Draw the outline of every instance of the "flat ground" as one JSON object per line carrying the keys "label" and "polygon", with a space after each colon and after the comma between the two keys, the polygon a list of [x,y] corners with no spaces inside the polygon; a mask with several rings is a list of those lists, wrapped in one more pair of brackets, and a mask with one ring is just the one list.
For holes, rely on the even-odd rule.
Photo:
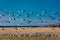
{"label": "flat ground", "polygon": [[60,37],[45,37],[39,36],[41,37],[0,37],[0,40],[60,40]]}
{"label": "flat ground", "polygon": [[[1,27],[0,29],[0,34],[4,34],[8,33],[17,34],[30,33],[53,33],[60,34],[60,28],[49,28],[39,27],[41,28],[37,27],[39,28],[28,28],[22,29],[24,28],[18,28],[18,30],[17,30],[14,28],[5,28],[3,31]],[[35,37],[9,37],[3,36],[5,37],[0,37],[0,40],[60,40],[60,37],[47,37],[43,36],[37,37],[39,36]]]}
{"label": "flat ground", "polygon": [[18,28],[18,30],[17,30],[14,28],[5,28],[3,31],[1,27],[0,29],[0,34],[2,34],[6,33],[4,34],[8,33],[17,34],[30,33],[53,33],[60,34],[60,28],[53,28],[55,29],[50,28],[38,27],[36,28],[28,28],[22,29],[24,28]]}

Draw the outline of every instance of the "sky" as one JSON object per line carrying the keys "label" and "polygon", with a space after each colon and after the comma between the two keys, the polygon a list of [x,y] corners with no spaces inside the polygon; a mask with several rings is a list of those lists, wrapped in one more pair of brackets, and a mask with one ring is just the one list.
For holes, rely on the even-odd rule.
{"label": "sky", "polygon": [[[0,25],[4,26],[9,25],[9,26],[13,25],[17,25],[23,23],[24,26],[29,25],[27,26],[33,25],[33,26],[37,25],[37,26],[42,24],[43,25],[53,23],[60,23],[57,19],[60,18],[58,15],[60,14],[60,0],[0,0],[0,10],[2,13],[3,14],[7,14],[5,13],[3,12],[9,12],[10,10],[14,10],[15,13],[13,14],[16,15],[17,15],[17,11],[20,10],[25,10],[25,11],[22,15],[24,16],[22,17],[21,17],[15,21],[13,21],[13,23],[9,24],[11,23],[2,23],[0,22]],[[58,11],[59,13],[57,16],[55,13],[56,20],[52,20],[46,15],[53,13],[51,12],[55,12]],[[44,14],[43,15],[42,19],[48,21],[47,23],[41,23],[41,21],[37,19],[40,17],[35,16],[40,13]],[[32,14],[30,18],[26,18],[24,15],[29,12],[32,11],[34,12],[33,16]],[[25,23],[27,22],[21,21],[20,20],[22,19],[25,18],[28,20],[29,19],[33,21],[29,24]],[[9,19],[8,15],[5,15],[8,17],[0,18],[0,21],[6,20],[7,20]],[[46,10],[48,12],[45,14],[41,12],[43,11]],[[3,9],[8,9],[6,11]],[[0,12],[0,14],[1,14],[1,13]],[[15,17],[16,16],[14,16],[14,17]]]}

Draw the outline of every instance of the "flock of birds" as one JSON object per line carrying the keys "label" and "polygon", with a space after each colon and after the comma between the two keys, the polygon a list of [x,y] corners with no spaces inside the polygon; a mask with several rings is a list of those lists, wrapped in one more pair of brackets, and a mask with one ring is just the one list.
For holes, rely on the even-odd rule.
{"label": "flock of birds", "polygon": [[[33,18],[35,16],[33,16],[35,13],[33,11],[29,12],[26,12],[26,10],[18,10],[16,14],[16,16],[14,10],[12,10],[8,12],[1,12],[0,10],[0,25],[2,23],[14,23],[12,21],[18,20],[16,19],[18,19],[22,21],[22,20],[29,24],[33,21],[29,19],[28,20],[26,19],[31,17],[31,14]],[[53,20],[57,19],[56,16],[53,15],[55,15],[60,16],[60,13],[58,11],[54,12],[53,11],[51,15],[47,13],[49,12],[45,11],[42,11],[42,13],[39,13],[35,15],[38,17],[36,18],[42,22],[40,23],[46,23],[48,22],[44,20],[41,18],[45,15],[42,14],[48,15],[45,17],[51,18],[49,19]],[[19,23],[21,24],[16,24],[22,26],[23,26],[23,23]],[[6,17],[10,17],[6,20],[1,20],[2,19],[6,19]],[[26,18],[22,18],[22,16],[26,17]],[[60,21],[60,18],[58,18],[58,21]],[[25,14],[25,15],[22,14],[26,13]],[[6,10],[5,9],[5,11],[6,11]],[[23,19],[20,19],[21,18]],[[17,22],[18,21],[16,21],[16,22]],[[3,24],[3,25],[4,25],[5,24]]]}
{"label": "flock of birds", "polygon": [[4,36],[15,37],[34,37],[41,36],[52,37],[60,37],[60,34],[56,34],[46,33],[33,33],[29,34],[29,33],[24,34],[26,33],[22,34],[14,34],[8,33],[6,34],[0,34],[0,36]]}

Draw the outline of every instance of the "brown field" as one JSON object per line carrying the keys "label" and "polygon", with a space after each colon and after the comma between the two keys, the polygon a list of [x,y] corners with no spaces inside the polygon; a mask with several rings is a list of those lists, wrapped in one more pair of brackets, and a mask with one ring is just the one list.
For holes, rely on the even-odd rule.
{"label": "brown field", "polygon": [[[18,34],[31,33],[51,33],[60,34],[60,28],[52,28],[54,29],[50,28],[46,28],[40,27],[42,28],[29,28],[21,29],[23,28],[18,28],[18,30],[17,30],[14,28],[5,28],[3,31],[1,27],[0,29],[0,34],[12,33],[13,34]],[[35,37],[9,37],[3,36],[5,37],[0,36],[0,40],[60,40],[60,37],[47,37],[43,36],[37,37],[39,36]]]}
{"label": "brown field", "polygon": [[0,40],[60,40],[60,37],[45,37],[39,36],[41,37],[0,37]]}
{"label": "brown field", "polygon": [[14,28],[5,28],[3,31],[0,27],[0,34],[4,34],[5,32],[5,34],[8,33],[17,34],[30,33],[53,33],[60,34],[60,28],[53,28],[55,29],[49,28],[40,27],[42,28],[37,27],[39,28],[29,28],[21,29],[23,28],[18,28],[18,30],[17,30]]}

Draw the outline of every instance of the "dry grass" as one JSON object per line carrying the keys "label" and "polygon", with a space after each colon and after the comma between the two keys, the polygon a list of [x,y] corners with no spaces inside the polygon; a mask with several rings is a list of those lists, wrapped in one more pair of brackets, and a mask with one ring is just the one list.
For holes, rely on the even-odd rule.
{"label": "dry grass", "polygon": [[[60,34],[60,30],[59,32],[60,28],[55,28],[54,30],[51,28],[27,28],[29,29],[25,28],[25,30],[24,30],[20,28],[17,30],[13,28],[5,28],[5,30],[1,30],[1,27],[0,29],[0,34],[9,34],[7,33],[17,34],[30,33],[53,33]],[[42,38],[42,36],[38,37],[39,36],[35,37],[8,37],[4,36],[6,37],[0,37],[0,40],[60,40],[60,37],[47,37],[43,36]]]}
{"label": "dry grass", "polygon": [[5,34],[3,33],[8,34],[6,33],[18,34],[31,33],[53,33],[60,34],[60,28],[54,28],[54,30],[51,28],[47,28],[41,27],[43,28],[25,28],[25,30],[21,28],[20,28],[17,30],[13,28],[5,28],[5,30],[2,30],[0,27],[0,34]]}
{"label": "dry grass", "polygon": [[0,37],[0,40],[60,40],[60,37],[45,37],[39,36],[41,37]]}

